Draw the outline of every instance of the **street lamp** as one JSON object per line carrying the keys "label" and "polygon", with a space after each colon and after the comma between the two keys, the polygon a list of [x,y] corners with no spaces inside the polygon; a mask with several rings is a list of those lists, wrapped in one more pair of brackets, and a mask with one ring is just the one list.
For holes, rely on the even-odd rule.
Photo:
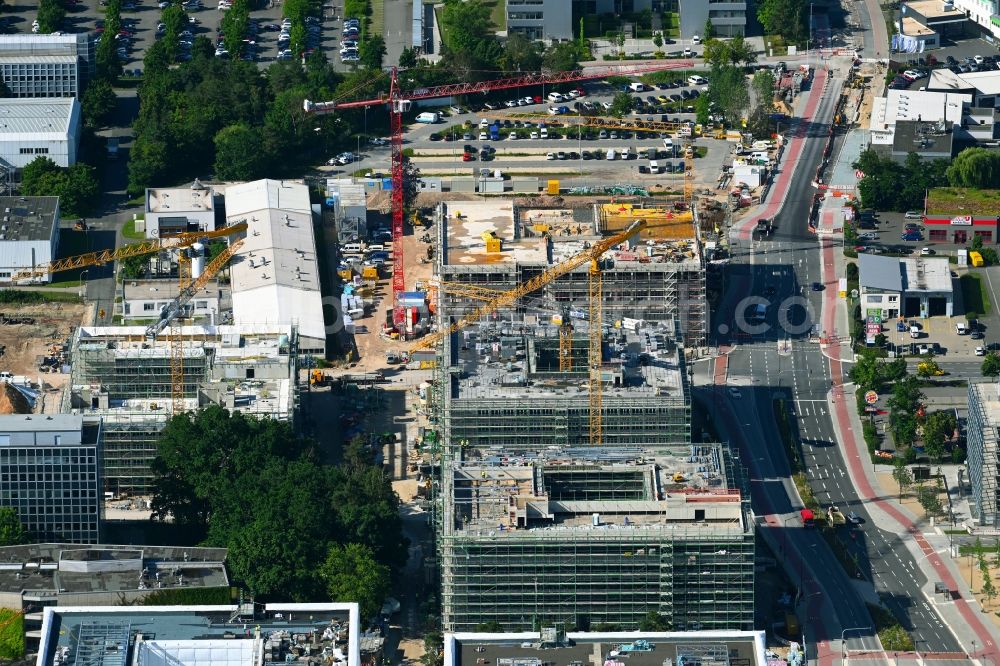
{"label": "street lamp", "polygon": [[79,293],[81,298],[86,298],[87,277],[89,273],[89,268],[84,270],[80,272],[81,282],[81,288]]}
{"label": "street lamp", "polygon": [[858,632],[865,631],[871,632],[872,627],[862,627],[848,628],[843,630],[841,638],[842,650],[842,658],[845,659],[847,658],[846,640],[846,633],[856,631]]}

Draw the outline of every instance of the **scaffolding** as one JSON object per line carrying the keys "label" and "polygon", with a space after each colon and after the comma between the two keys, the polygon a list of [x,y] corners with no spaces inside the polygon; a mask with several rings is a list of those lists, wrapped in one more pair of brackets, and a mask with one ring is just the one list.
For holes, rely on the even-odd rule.
{"label": "scaffolding", "polygon": [[[671,226],[655,225],[638,251],[621,250],[607,253],[602,268],[603,316],[611,321],[632,318],[655,322],[677,322],[685,346],[693,347],[706,345],[708,320],[705,265],[702,260],[700,244],[692,223],[669,220],[663,223]],[[528,253],[521,257],[514,248],[509,261],[468,262],[457,249],[450,260],[448,251],[437,254],[437,274],[444,283],[465,284],[497,291],[510,290],[543,272],[552,263]],[[515,205],[513,209],[513,230],[508,232],[523,246],[531,247],[536,238],[542,241],[531,220],[544,219],[550,244],[549,259],[553,261],[601,237],[601,233],[617,229],[597,207],[571,211],[580,224],[570,234],[563,234],[551,225],[539,209],[522,210]],[[535,307],[543,306],[556,314],[569,307],[586,309],[589,298],[588,265],[559,278],[532,295]],[[440,293],[441,306],[456,317],[472,310],[481,302],[462,293]],[[449,248],[448,212],[443,203],[438,212],[439,247]],[[681,233],[673,233],[674,228],[691,230],[685,239]],[[516,312],[525,313],[529,306],[519,303]]]}
{"label": "scaffolding", "polygon": [[972,515],[980,526],[1000,527],[1000,509],[996,472],[1000,467],[1000,439],[997,434],[1000,429],[1000,386],[995,383],[969,383],[967,442],[969,474],[973,499],[970,505]]}
{"label": "scaffolding", "polygon": [[649,612],[661,613],[678,630],[753,629],[754,536],[745,479],[728,445],[713,444],[640,451],[634,449],[538,451],[516,457],[497,450],[474,452],[474,459],[462,458],[470,451],[455,452],[443,466],[444,501],[441,520],[442,596],[445,630],[468,631],[483,623],[497,622],[508,631],[529,630],[542,624],[614,624],[634,630]]}
{"label": "scaffolding", "polygon": [[76,666],[125,666],[128,660],[128,650],[131,638],[131,624],[126,622],[87,622],[81,624],[76,631],[74,656],[72,662]]}

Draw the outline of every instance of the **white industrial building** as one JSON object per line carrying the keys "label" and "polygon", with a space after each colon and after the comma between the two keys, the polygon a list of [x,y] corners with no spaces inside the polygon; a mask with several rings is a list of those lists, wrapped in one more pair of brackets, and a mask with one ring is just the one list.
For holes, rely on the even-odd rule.
{"label": "white industrial building", "polygon": [[12,97],[25,98],[48,97],[81,97],[83,87],[94,71],[95,61],[95,42],[90,33],[54,34],[16,34],[0,35],[0,74]]}
{"label": "white industrial building", "polygon": [[887,91],[885,97],[874,97],[871,118],[871,143],[891,145],[897,121],[905,121],[936,122],[945,121],[957,126],[961,124],[963,113],[972,103],[972,95],[952,92],[937,92],[893,89]]}
{"label": "white industrial building", "polygon": [[[0,205],[3,209],[3,220],[0,226],[0,282],[10,282],[13,275],[22,270],[47,264],[57,256],[60,218],[58,197],[0,197]],[[35,279],[47,283],[51,277],[47,274]]]}
{"label": "white industrial building", "polygon": [[352,179],[328,179],[326,188],[327,192],[327,206],[333,210],[334,220],[338,233],[338,240],[341,244],[353,242],[359,242],[367,239],[367,202],[364,184],[356,182]]}
{"label": "white industrial building", "polygon": [[214,231],[216,227],[216,193],[214,189],[195,180],[191,187],[165,188],[147,188],[145,195],[145,230],[146,238],[153,239],[185,232],[204,231]]}
{"label": "white industrial building", "polygon": [[67,167],[76,164],[82,123],[80,103],[74,98],[10,98],[0,99],[0,160],[5,168],[21,169],[38,157],[47,157],[61,167]]}
{"label": "white industrial building", "polygon": [[266,179],[227,187],[225,191],[225,206],[229,226],[245,221],[248,226],[244,243],[231,261],[231,279],[233,322],[238,325],[271,324],[293,325],[297,327],[299,353],[322,356],[326,350],[326,335],[313,224],[313,214],[307,185],[296,182]]}
{"label": "white industrial building", "polygon": [[[161,312],[179,295],[180,287],[176,279],[171,278],[160,280],[125,280],[122,285],[122,312],[124,321],[145,320],[158,318]],[[222,293],[219,283],[215,280],[210,280],[182,309],[182,316],[186,318],[210,318],[219,316]]]}

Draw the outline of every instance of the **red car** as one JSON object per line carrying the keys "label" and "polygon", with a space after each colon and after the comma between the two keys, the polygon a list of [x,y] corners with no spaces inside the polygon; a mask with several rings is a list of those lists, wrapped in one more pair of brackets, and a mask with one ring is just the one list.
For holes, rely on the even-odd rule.
{"label": "red car", "polygon": [[475,158],[474,154],[470,153],[464,153],[462,159],[463,162],[473,161],[476,159]]}
{"label": "red car", "polygon": [[541,96],[534,96],[532,101],[536,104],[542,103],[543,99]]}

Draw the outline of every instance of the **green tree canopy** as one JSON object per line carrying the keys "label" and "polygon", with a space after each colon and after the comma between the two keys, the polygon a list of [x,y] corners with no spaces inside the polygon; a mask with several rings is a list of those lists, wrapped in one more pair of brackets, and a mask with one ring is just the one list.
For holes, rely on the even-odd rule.
{"label": "green tree canopy", "polygon": [[540,71],[542,64],[542,52],[537,42],[528,39],[520,33],[515,32],[508,37],[504,45],[500,63],[505,72],[527,72]]}
{"label": "green tree canopy", "polygon": [[369,69],[378,70],[382,68],[383,61],[387,51],[384,40],[381,35],[374,35],[369,37],[360,45],[359,52],[360,61],[363,66]]}
{"label": "green tree canopy", "polygon": [[984,357],[982,364],[981,371],[984,376],[995,377],[1000,375],[1000,357],[996,354],[992,353]]}
{"label": "green tree canopy", "polygon": [[109,81],[104,78],[98,78],[88,84],[81,101],[81,106],[85,124],[95,128],[104,126],[111,116],[117,104],[117,98]]}
{"label": "green tree canopy", "polygon": [[376,560],[371,549],[360,544],[332,545],[320,569],[320,576],[325,584],[326,590],[332,600],[343,602],[351,601],[359,604],[361,617],[367,620],[376,616],[389,592],[389,569]]}
{"label": "green tree canopy", "polygon": [[964,187],[984,189],[1000,187],[1000,153],[980,147],[974,147],[963,150],[952,161],[946,172],[949,184],[954,187]]}
{"label": "green tree canopy", "polygon": [[766,35],[781,35],[787,43],[804,44],[808,35],[808,16],[809,10],[805,0],[762,0],[757,6],[757,17],[764,29]]}
{"label": "green tree canopy", "polygon": [[579,68],[579,46],[574,42],[562,42],[560,43],[551,45],[546,49],[543,60],[544,69],[551,72],[563,72],[575,70]]}
{"label": "green tree canopy", "polygon": [[63,3],[59,0],[39,0],[37,19],[39,23],[39,32],[46,34],[61,30],[63,22],[66,16],[66,12]]}
{"label": "green tree canopy", "polygon": [[15,509],[11,507],[0,507],[0,546],[20,545],[28,542],[28,534],[21,521]]}
{"label": "green tree canopy", "polygon": [[945,452],[945,442],[951,438],[957,427],[954,411],[936,411],[927,414],[923,426],[923,437],[925,452],[935,461],[941,460]]}
{"label": "green tree canopy", "polygon": [[100,185],[96,170],[92,167],[83,163],[78,163],[66,169],[60,167],[47,157],[40,156],[27,165],[22,172],[22,193],[27,196],[60,196],[60,208],[67,217],[76,217],[87,214],[95,208],[100,198]]}
{"label": "green tree canopy", "polygon": [[620,118],[629,114],[633,108],[633,103],[632,98],[627,92],[619,92],[613,97],[611,104],[610,115]]}
{"label": "green tree canopy", "polygon": [[882,210],[904,211],[916,208],[922,209],[925,195],[927,189],[947,184],[945,173],[949,164],[944,160],[923,160],[914,153],[910,154],[902,165],[890,157],[882,157],[869,148],[862,153],[858,160],[853,166],[865,175],[859,182],[858,189],[864,206]]}
{"label": "green tree canopy", "polygon": [[214,139],[216,151],[215,174],[218,179],[232,181],[249,181],[264,177],[267,171],[268,161],[260,131],[244,123],[238,123],[224,128],[217,133]]}
{"label": "green tree canopy", "polygon": [[708,97],[722,113],[728,123],[733,124],[739,124],[749,106],[749,92],[747,78],[740,69],[732,65],[721,65],[713,67],[710,79]]}

